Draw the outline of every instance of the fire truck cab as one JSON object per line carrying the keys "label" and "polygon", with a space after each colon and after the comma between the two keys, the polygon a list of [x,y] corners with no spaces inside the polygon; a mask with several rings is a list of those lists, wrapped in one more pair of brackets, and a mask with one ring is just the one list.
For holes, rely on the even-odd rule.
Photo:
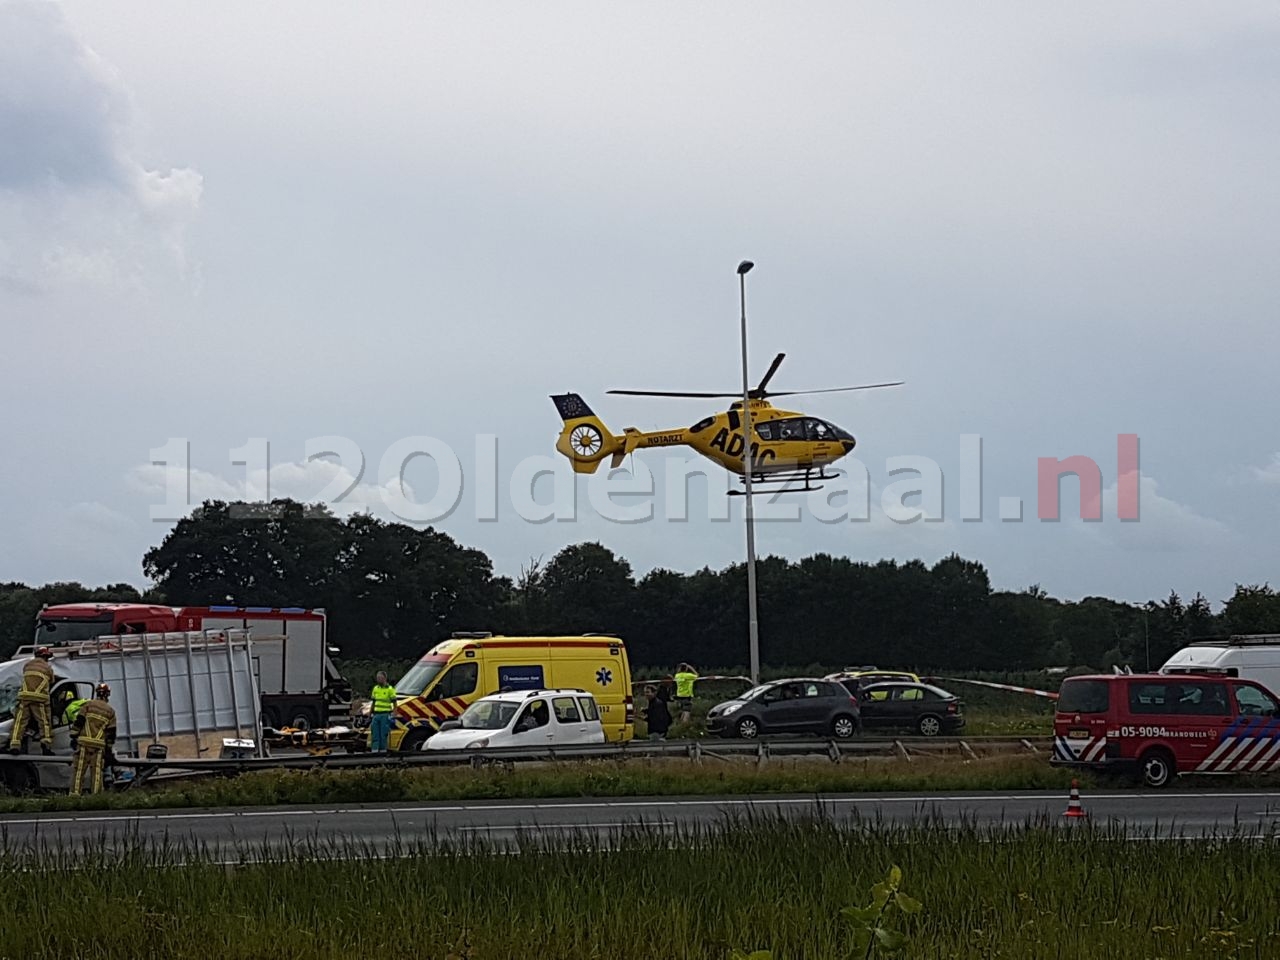
{"label": "fire truck cab", "polygon": [[1280,768],[1280,699],[1259,683],[1223,674],[1171,674],[1087,675],[1064,680],[1056,706],[1052,764],[1134,776],[1148,787],[1161,788],[1183,774],[1233,774],[1266,772]]}

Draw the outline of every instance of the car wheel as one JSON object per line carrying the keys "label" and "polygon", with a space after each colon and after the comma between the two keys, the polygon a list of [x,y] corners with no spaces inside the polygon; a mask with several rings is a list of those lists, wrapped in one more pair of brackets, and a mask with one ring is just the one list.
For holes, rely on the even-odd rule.
{"label": "car wheel", "polygon": [[746,717],[739,720],[736,725],[736,730],[739,737],[745,739],[755,739],[759,734],[760,730],[758,721],[750,717]]}
{"label": "car wheel", "polygon": [[1175,774],[1175,762],[1173,756],[1163,749],[1154,749],[1146,752],[1141,758],[1140,767],[1142,781],[1146,786],[1157,789],[1166,786],[1173,778]]}
{"label": "car wheel", "polygon": [[421,728],[409,730],[402,739],[398,748],[399,752],[415,752],[424,750],[426,742],[430,738],[432,731]]}
{"label": "car wheel", "polygon": [[918,733],[923,736],[929,737],[938,736],[942,729],[942,721],[935,715],[927,714],[919,718],[916,725]]}
{"label": "car wheel", "polygon": [[856,730],[856,724],[853,718],[847,715],[840,715],[835,718],[832,724],[832,734],[839,739],[846,739],[853,736]]}

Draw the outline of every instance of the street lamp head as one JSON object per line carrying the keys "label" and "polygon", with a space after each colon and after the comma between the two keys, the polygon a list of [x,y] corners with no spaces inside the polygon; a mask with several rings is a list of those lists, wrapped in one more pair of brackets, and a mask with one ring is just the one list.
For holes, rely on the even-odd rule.
{"label": "street lamp head", "polygon": [[744,260],[737,266],[737,273],[740,275],[744,275],[754,267],[754,263],[750,261]]}

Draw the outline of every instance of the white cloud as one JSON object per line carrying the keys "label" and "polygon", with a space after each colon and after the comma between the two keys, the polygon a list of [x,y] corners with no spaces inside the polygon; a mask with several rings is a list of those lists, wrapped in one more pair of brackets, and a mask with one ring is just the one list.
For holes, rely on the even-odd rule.
{"label": "white cloud", "polygon": [[1271,484],[1280,484],[1280,453],[1275,453],[1268,464],[1262,467],[1252,467],[1251,471],[1253,478],[1261,482]]}
{"label": "white cloud", "polygon": [[[326,459],[316,459],[309,462],[291,462],[250,470],[242,480],[232,481],[198,468],[185,469],[178,464],[145,464],[134,467],[126,478],[130,490],[147,497],[154,519],[179,519],[207,500],[236,501],[258,501],[287,498],[302,502],[324,502],[338,517],[366,511],[399,521],[387,505],[394,502],[399,485],[390,480],[383,484],[363,483],[344,466]],[[416,497],[412,485],[405,481],[403,494],[412,501]]]}
{"label": "white cloud", "polygon": [[1219,521],[1196,512],[1192,507],[1161,495],[1155,479],[1141,474],[1138,491],[1139,516],[1135,521],[1120,521],[1118,510],[1118,483],[1104,489],[1102,495],[1102,521],[1093,523],[1080,523],[1078,527],[1123,548],[1158,552],[1192,551],[1219,545],[1231,537],[1230,529]]}
{"label": "white cloud", "polygon": [[187,275],[184,232],[199,206],[204,180],[196,170],[185,168],[166,171],[151,169],[137,156],[135,111],[127,89],[115,71],[71,32],[57,3],[17,1],[0,4],[0,278],[6,289],[31,292],[78,284],[144,290],[148,276],[163,270]]}

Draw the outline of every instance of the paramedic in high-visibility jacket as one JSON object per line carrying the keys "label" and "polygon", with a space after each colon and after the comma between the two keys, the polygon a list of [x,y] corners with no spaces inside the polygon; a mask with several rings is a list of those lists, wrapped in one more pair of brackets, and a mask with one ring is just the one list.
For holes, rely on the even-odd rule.
{"label": "paramedic in high-visibility jacket", "polygon": [[42,752],[51,756],[53,743],[50,710],[50,691],[54,681],[54,674],[50,661],[52,654],[49,648],[42,646],[35,650],[33,658],[24,664],[9,746],[10,753],[17,754],[21,752],[22,742],[31,719],[35,720],[39,727]]}
{"label": "paramedic in high-visibility jacket", "polygon": [[109,704],[110,688],[106,683],[99,683],[95,691],[95,698],[85,703],[78,712],[72,726],[72,738],[75,750],[71,795],[80,795],[83,790],[86,773],[91,775],[90,793],[101,792],[103,784],[103,766],[106,753],[115,741],[117,733],[117,723],[115,711]]}
{"label": "paramedic in high-visibility jacket", "polygon": [[371,693],[371,732],[370,749],[375,752],[386,752],[388,748],[388,740],[392,725],[392,715],[397,697],[395,687],[390,685],[385,672],[380,671],[377,675],[375,684]]}
{"label": "paramedic in high-visibility jacket", "polygon": [[696,670],[688,662],[682,662],[674,675],[677,702],[680,709],[680,722],[685,723],[690,721],[693,706],[694,684],[698,677]]}

